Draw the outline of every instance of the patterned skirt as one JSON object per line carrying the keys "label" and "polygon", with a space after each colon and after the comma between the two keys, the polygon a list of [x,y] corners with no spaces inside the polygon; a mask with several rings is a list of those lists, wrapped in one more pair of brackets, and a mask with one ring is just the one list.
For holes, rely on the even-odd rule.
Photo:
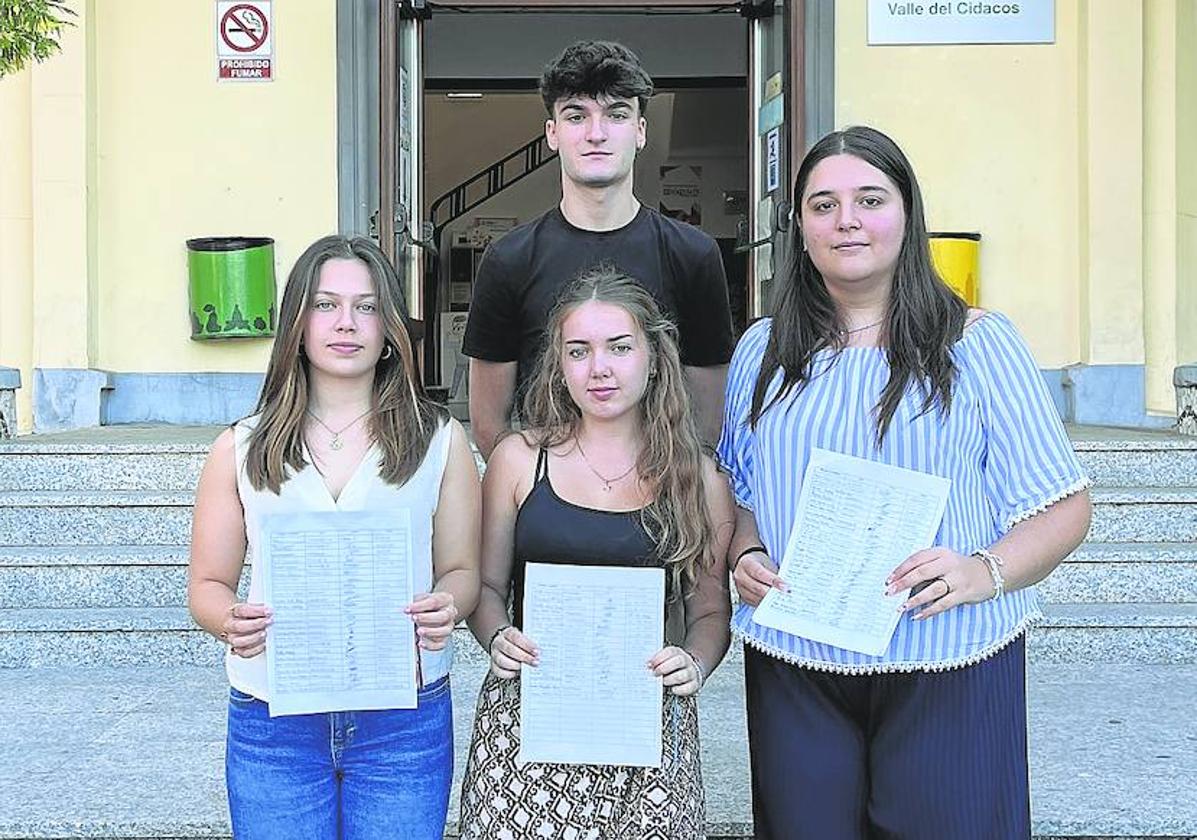
{"label": "patterned skirt", "polygon": [[505,680],[488,673],[480,693],[461,793],[460,835],[463,840],[700,840],[704,834],[704,799],[699,750],[697,702],[694,696],[680,697],[665,692],[663,700],[663,752],[661,768],[543,763],[517,764],[519,744],[520,680]]}

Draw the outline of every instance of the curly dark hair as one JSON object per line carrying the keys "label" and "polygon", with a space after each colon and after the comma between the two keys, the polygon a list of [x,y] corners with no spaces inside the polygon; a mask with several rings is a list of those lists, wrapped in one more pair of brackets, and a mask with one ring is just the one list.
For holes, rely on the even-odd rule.
{"label": "curly dark hair", "polygon": [[544,68],[539,84],[539,90],[550,118],[554,116],[554,105],[562,99],[574,96],[635,98],[639,105],[639,114],[643,116],[654,90],[653,81],[644,69],[637,55],[626,47],[616,42],[585,40],[573,43]]}

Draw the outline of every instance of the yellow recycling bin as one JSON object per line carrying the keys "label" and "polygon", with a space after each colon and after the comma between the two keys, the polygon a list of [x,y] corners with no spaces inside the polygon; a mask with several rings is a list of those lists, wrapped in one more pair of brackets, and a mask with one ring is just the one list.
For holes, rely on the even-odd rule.
{"label": "yellow recycling bin", "polygon": [[980,233],[929,232],[931,254],[934,267],[946,283],[971,306],[977,306],[979,302],[979,248],[981,237]]}

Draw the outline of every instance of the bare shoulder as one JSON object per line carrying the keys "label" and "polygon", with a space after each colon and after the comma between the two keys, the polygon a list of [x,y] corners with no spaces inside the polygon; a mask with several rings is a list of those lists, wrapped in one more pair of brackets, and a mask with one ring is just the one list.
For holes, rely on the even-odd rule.
{"label": "bare shoulder", "polygon": [[447,420],[446,423],[451,442],[450,444],[452,449],[459,449],[463,447],[467,450],[471,449],[468,436],[462,423],[455,418],[450,416]]}
{"label": "bare shoulder", "polygon": [[236,476],[235,431],[231,426],[220,433],[211,446],[200,477],[197,492],[200,496],[206,496],[213,492],[236,492]]}
{"label": "bare shoulder", "polygon": [[507,435],[496,445],[487,464],[488,475],[493,471],[502,476],[517,475],[522,470],[531,469],[534,465],[539,448],[526,433],[517,431]]}
{"label": "bare shoulder", "polygon": [[209,449],[205,468],[228,469],[232,474],[235,461],[236,433],[234,427],[227,427],[219,434]]}
{"label": "bare shoulder", "polygon": [[471,445],[470,439],[462,423],[451,417],[444,423],[449,436],[448,449],[448,458],[450,463],[458,463],[467,462],[477,469],[476,453]]}

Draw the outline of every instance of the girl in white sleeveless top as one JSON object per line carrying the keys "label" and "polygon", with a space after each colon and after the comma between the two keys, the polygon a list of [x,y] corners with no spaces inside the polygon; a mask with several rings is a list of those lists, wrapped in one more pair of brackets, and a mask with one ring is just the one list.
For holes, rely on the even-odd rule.
{"label": "girl in white sleeveless top", "polygon": [[[452,717],[448,676],[451,634],[456,621],[472,613],[479,593],[479,487],[477,470],[462,427],[422,393],[409,337],[402,286],[385,256],[369,239],[328,236],[316,242],[300,256],[286,283],[274,347],[256,413],[222,433],[213,446],[197,487],[188,598],[194,620],[227,645],[226,668],[230,683],[226,777],[234,837],[258,840],[329,838],[441,838],[452,772]],[[262,529],[272,516],[305,512],[366,512],[410,517],[414,600],[393,606],[411,619],[411,633],[395,641],[417,650],[418,708],[342,711],[269,717],[266,640],[274,614],[264,602],[259,563],[253,565],[248,599],[238,601],[237,587],[245,560],[259,556]],[[345,652],[325,652],[335,668]]]}

